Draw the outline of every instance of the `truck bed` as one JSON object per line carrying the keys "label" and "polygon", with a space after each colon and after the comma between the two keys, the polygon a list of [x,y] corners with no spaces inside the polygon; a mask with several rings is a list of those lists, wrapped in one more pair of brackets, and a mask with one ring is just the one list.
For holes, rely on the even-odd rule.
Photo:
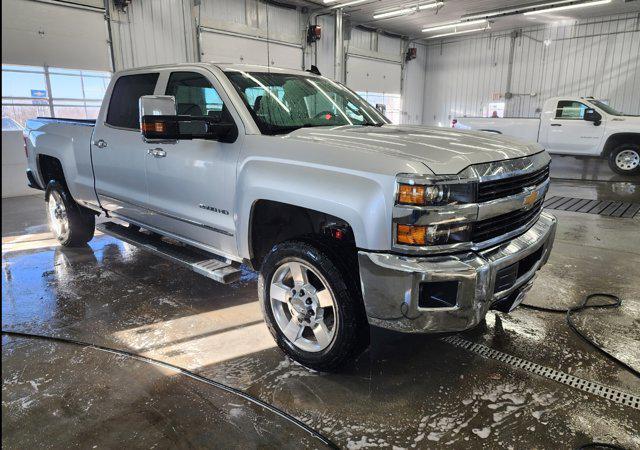
{"label": "truck bed", "polygon": [[98,204],[93,185],[93,174],[91,162],[91,140],[96,121],[92,120],[59,118],[38,117],[27,121],[25,131],[28,137],[28,165],[36,180],[41,187],[46,187],[46,183],[41,177],[40,169],[43,157],[52,158],[60,162],[63,169],[68,187],[74,199],[81,204]]}

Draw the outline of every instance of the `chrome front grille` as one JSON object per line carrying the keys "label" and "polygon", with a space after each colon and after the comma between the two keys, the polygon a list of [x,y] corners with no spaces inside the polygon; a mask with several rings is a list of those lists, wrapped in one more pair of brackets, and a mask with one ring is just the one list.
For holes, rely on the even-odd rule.
{"label": "chrome front grille", "polygon": [[473,223],[472,240],[475,243],[486,241],[497,237],[505,235],[526,225],[534,219],[538,217],[542,209],[543,199],[539,199],[531,209],[514,211]]}
{"label": "chrome front grille", "polygon": [[549,178],[549,165],[547,165],[533,172],[512,177],[482,182],[478,184],[478,188],[477,201],[480,203],[510,196],[523,192],[525,188],[529,187],[538,186],[544,182]]}

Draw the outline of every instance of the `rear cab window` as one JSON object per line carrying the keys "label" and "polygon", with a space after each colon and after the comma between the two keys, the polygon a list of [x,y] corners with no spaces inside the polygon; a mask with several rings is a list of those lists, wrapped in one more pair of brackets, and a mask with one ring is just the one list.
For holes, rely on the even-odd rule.
{"label": "rear cab window", "polygon": [[143,74],[124,75],[118,78],[112,91],[107,113],[106,123],[111,126],[121,128],[135,130],[139,130],[139,100],[141,96],[148,95],[153,95],[159,75],[159,73],[147,73]]}

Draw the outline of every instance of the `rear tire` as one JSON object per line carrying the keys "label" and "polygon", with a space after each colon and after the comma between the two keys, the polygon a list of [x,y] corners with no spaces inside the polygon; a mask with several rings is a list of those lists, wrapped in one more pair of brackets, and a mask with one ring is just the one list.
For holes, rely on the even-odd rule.
{"label": "rear tire", "polygon": [[75,202],[65,187],[57,181],[51,180],[47,186],[45,193],[45,198],[47,210],[47,215],[50,228],[56,238],[63,246],[70,247],[76,247],[85,245],[93,238],[95,229],[95,215],[91,212],[82,207]]}
{"label": "rear tire", "polygon": [[369,328],[361,296],[351,285],[349,278],[351,274],[340,262],[340,258],[330,248],[301,241],[288,241],[275,246],[264,260],[258,281],[259,296],[265,320],[278,345],[286,354],[303,365],[318,371],[334,371],[360,354],[369,345]]}
{"label": "rear tire", "polygon": [[631,176],[640,174],[640,145],[636,144],[629,143],[623,144],[615,148],[609,155],[608,161],[611,169],[616,173],[622,175]]}

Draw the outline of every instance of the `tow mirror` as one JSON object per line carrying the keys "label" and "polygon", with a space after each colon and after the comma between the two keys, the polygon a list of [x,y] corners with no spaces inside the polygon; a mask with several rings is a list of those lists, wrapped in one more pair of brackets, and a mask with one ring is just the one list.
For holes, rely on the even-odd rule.
{"label": "tow mirror", "polygon": [[225,122],[218,116],[199,116],[177,115],[175,99],[173,96],[141,96],[140,101],[140,128],[144,142],[167,143],[182,139],[186,140],[197,139],[215,140],[223,142],[234,142],[238,135],[238,128],[230,117]]}
{"label": "tow mirror", "polygon": [[587,108],[584,112],[584,120],[587,121],[593,122],[594,125],[597,126],[601,124],[602,118],[601,114],[596,111],[595,109],[591,108]]}

